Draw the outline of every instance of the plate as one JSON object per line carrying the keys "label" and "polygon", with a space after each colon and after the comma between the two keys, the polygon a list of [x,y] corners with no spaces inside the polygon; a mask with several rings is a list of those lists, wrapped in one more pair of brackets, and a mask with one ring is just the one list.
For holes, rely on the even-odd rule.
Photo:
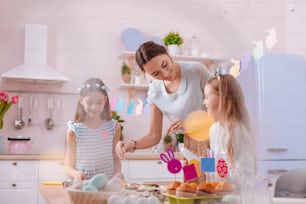
{"label": "plate", "polygon": [[134,28],[126,28],[128,29],[123,30],[121,34],[121,41],[123,44],[126,50],[131,51],[136,51],[139,46],[145,41],[145,37],[144,37],[143,33],[138,30]]}

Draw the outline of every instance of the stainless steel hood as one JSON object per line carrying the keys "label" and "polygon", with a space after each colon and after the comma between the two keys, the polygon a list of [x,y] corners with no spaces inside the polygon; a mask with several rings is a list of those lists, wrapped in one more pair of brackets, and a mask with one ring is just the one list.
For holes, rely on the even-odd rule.
{"label": "stainless steel hood", "polygon": [[8,80],[23,82],[40,83],[62,83],[70,80],[68,77],[57,71],[52,67],[47,64],[47,26],[38,24],[25,24],[25,36],[24,59],[24,64],[17,66],[6,72],[1,75],[3,79]]}

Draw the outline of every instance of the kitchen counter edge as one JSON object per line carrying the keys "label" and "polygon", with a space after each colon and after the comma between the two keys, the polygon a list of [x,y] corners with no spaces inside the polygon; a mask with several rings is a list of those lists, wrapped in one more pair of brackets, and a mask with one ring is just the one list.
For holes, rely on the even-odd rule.
{"label": "kitchen counter edge", "polygon": [[42,154],[37,155],[35,154],[26,154],[20,155],[14,154],[16,155],[10,154],[1,154],[0,156],[0,160],[65,160],[65,155],[50,154],[46,155]]}

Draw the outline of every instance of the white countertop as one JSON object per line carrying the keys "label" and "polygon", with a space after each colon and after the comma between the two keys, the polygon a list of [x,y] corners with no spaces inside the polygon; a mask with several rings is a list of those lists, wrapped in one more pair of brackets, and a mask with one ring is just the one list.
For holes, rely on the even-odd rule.
{"label": "white countertop", "polygon": [[286,198],[274,197],[273,200],[273,204],[306,204],[306,197],[305,199],[299,198]]}

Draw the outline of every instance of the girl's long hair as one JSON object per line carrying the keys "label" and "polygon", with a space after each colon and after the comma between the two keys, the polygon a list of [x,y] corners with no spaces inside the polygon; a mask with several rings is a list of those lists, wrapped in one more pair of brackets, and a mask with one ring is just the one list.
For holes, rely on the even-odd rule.
{"label": "girl's long hair", "polygon": [[[80,88],[80,94],[79,92],[80,97],[85,97],[89,92],[98,91],[102,93],[106,97],[106,101],[104,107],[104,109],[101,115],[101,118],[107,121],[111,120],[111,117],[109,99],[107,92],[107,88],[101,79],[97,78],[89,78],[84,82]],[[86,113],[83,106],[81,104],[79,100],[78,101],[78,102],[74,118],[75,123],[76,122],[83,122],[85,121]]]}
{"label": "girl's long hair", "polygon": [[[210,84],[216,93],[219,97],[219,117],[216,119],[226,128],[229,133],[229,137],[227,149],[227,153],[229,158],[229,161],[232,162],[234,153],[233,146],[233,137],[235,125],[239,124],[243,129],[243,125],[252,137],[252,134],[251,128],[250,121],[248,112],[245,103],[243,92],[237,80],[231,75],[227,74],[223,75],[219,75],[208,80],[208,84]],[[254,142],[253,137],[252,140]]]}

